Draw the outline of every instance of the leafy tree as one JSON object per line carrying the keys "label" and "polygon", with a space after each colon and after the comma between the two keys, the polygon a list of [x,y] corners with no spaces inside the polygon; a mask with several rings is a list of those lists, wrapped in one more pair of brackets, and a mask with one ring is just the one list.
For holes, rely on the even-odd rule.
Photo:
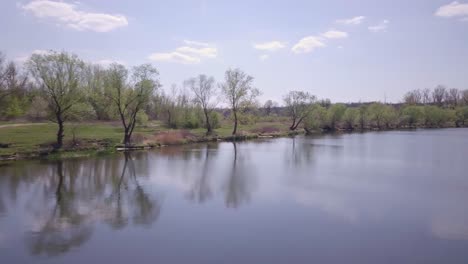
{"label": "leafy tree", "polygon": [[340,127],[339,126],[340,122],[341,122],[343,117],[346,110],[346,106],[343,104],[333,104],[327,111],[327,129],[330,130],[335,130]]}
{"label": "leafy tree", "polygon": [[212,100],[216,93],[216,89],[214,83],[215,81],[213,77],[209,77],[202,74],[195,78],[191,78],[184,83],[189,86],[192,91],[195,95],[195,100],[202,108],[205,119],[205,123],[207,131],[206,133],[207,135],[211,134],[213,129],[210,118],[212,112],[215,104]]}
{"label": "leafy tree", "polygon": [[106,83],[107,93],[116,108],[124,130],[123,144],[128,147],[131,143],[131,137],[137,122],[137,117],[140,111],[143,111],[149,102],[154,91],[160,86],[157,78],[159,74],[157,70],[149,64],[145,64],[133,68],[132,80],[128,82],[128,71],[123,65],[113,64],[109,68],[105,83]]}
{"label": "leafy tree", "polygon": [[72,106],[81,101],[83,97],[83,75],[84,63],[77,56],[63,52],[59,53],[50,51],[52,52],[45,54],[33,54],[28,62],[28,68],[41,87],[44,97],[48,102],[49,110],[54,118],[51,120],[58,124],[57,140],[55,146],[58,149],[63,146],[64,130],[64,124],[70,116]]}
{"label": "leafy tree", "polygon": [[252,84],[254,78],[248,75],[239,69],[228,69],[225,73],[225,82],[220,85],[221,90],[233,114],[234,120],[234,126],[233,130],[232,135],[237,135],[238,119],[238,114],[251,105],[255,101],[256,97],[260,94],[259,90],[253,87]]}
{"label": "leafy tree", "polygon": [[464,106],[462,107],[458,107],[455,111],[456,119],[455,121],[457,126],[459,127],[463,127],[467,125],[468,121],[468,106]]}
{"label": "leafy tree", "polygon": [[424,112],[422,107],[418,106],[408,106],[404,108],[403,107],[402,112],[403,122],[410,127],[413,127],[420,123],[424,118]]}
{"label": "leafy tree", "polygon": [[353,108],[349,107],[350,108],[347,108],[343,116],[343,120],[344,126],[345,129],[352,130],[356,127],[358,119],[359,114],[359,110],[357,108]]}
{"label": "leafy tree", "polygon": [[316,99],[316,97],[312,95],[308,92],[300,91],[290,91],[284,98],[285,103],[288,115],[292,119],[292,123],[289,130],[293,131],[297,129],[297,128],[312,110],[312,106]]}
{"label": "leafy tree", "polygon": [[369,106],[368,111],[370,119],[370,121],[374,123],[377,127],[378,129],[382,129],[384,122],[386,107],[381,103],[374,103]]}
{"label": "leafy tree", "polygon": [[399,117],[397,110],[394,107],[386,105],[384,108],[384,111],[382,120],[384,124],[386,129],[388,129],[398,125]]}
{"label": "leafy tree", "polygon": [[327,109],[319,104],[314,104],[311,108],[311,110],[309,114],[305,117],[304,122],[304,129],[308,135],[309,134],[313,132],[312,131],[318,130],[327,129],[328,125],[328,114]]}
{"label": "leafy tree", "polygon": [[367,109],[368,108],[366,105],[362,105],[357,109],[359,110],[358,115],[358,122],[360,130],[364,130],[368,124],[369,122],[369,115]]}

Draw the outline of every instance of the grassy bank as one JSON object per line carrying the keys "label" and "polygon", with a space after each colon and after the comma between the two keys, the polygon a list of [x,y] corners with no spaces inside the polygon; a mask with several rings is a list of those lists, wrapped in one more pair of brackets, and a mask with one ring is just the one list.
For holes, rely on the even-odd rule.
{"label": "grassy bank", "polygon": [[[53,123],[10,123],[0,126],[0,159],[5,160],[43,157],[52,158],[82,156],[91,155],[95,153],[115,151],[122,141],[123,131],[119,123],[115,122],[101,123],[90,123],[70,124],[66,127],[63,150],[59,152],[53,152],[53,144],[56,138],[57,125]],[[205,129],[181,130],[168,129],[157,122],[150,122],[147,126],[136,127],[133,137],[134,144],[140,147],[155,147],[163,145],[170,145],[219,140],[231,140],[232,126],[227,123],[216,129],[214,134],[210,136],[205,136]],[[239,139],[257,138],[263,136],[283,136],[289,134],[287,124],[280,122],[261,122],[254,125],[240,125]],[[72,139],[75,133],[75,140]]]}

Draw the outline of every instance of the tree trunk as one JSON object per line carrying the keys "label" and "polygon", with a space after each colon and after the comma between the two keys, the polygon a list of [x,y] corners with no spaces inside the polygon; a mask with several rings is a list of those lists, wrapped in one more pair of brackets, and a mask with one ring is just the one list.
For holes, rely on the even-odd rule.
{"label": "tree trunk", "polygon": [[131,136],[128,131],[128,129],[125,129],[124,137],[124,141],[123,139],[125,147],[129,146],[131,142]]}
{"label": "tree trunk", "polygon": [[204,111],[206,122],[207,133],[205,134],[209,135],[212,134],[212,128],[210,123],[208,111],[205,108]]}
{"label": "tree trunk", "polygon": [[296,124],[296,120],[294,117],[293,122],[289,129],[292,131],[293,131],[297,128]]}
{"label": "tree trunk", "polygon": [[57,123],[59,127],[59,128],[57,132],[57,140],[55,148],[58,149],[62,148],[63,144],[64,132],[64,122],[60,114],[57,114]]}
{"label": "tree trunk", "polygon": [[234,128],[232,134],[232,135],[236,135],[237,131],[238,122],[237,115],[237,111],[233,111],[234,115]]}

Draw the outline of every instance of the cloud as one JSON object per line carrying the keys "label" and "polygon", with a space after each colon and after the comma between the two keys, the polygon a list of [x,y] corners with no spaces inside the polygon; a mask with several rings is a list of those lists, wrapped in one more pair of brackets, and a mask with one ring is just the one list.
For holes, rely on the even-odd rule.
{"label": "cloud", "polygon": [[216,58],[218,54],[217,48],[207,43],[192,41],[184,40],[184,42],[188,46],[183,46],[176,48],[173,52],[154,53],[149,56],[148,59],[155,61],[171,62],[185,64],[198,64],[204,59]]}
{"label": "cloud", "polygon": [[374,26],[370,26],[368,27],[369,31],[376,33],[384,31],[387,29],[388,25],[390,22],[387,20],[383,20],[378,24]]}
{"label": "cloud", "polygon": [[336,20],[335,22],[340,24],[349,25],[358,25],[362,23],[364,21],[365,17],[366,16],[358,16],[348,19],[344,19]]}
{"label": "cloud", "polygon": [[263,61],[267,60],[270,56],[268,54],[264,54],[262,55],[258,58],[262,61]]}
{"label": "cloud", "polygon": [[183,41],[186,45],[195,46],[209,47],[211,45],[208,43],[202,42],[189,40],[185,40]]}
{"label": "cloud", "polygon": [[59,24],[80,31],[108,32],[118,28],[123,27],[128,25],[128,21],[125,16],[117,14],[95,13],[78,10],[77,5],[64,2],[51,1],[47,0],[34,0],[25,5],[20,5],[21,8],[26,11],[31,13],[38,18],[43,19],[50,19]]}
{"label": "cloud", "polygon": [[253,45],[254,48],[258,50],[267,51],[273,52],[286,47],[286,43],[278,41],[269,41],[271,42],[258,43]]}
{"label": "cloud", "polygon": [[444,17],[468,16],[468,3],[460,3],[456,1],[455,1],[451,3],[440,7],[436,10],[435,15],[435,16]]}
{"label": "cloud", "polygon": [[334,30],[330,30],[322,34],[322,36],[329,39],[333,39],[346,38],[348,37],[348,33],[341,31]]}
{"label": "cloud", "polygon": [[313,36],[309,36],[302,38],[299,42],[292,47],[292,51],[297,54],[304,53],[308,53],[314,51],[315,49],[325,47],[326,45],[321,37]]}
{"label": "cloud", "polygon": [[192,55],[200,57],[213,58],[217,57],[217,49],[213,47],[209,47],[199,48],[187,46],[183,46],[176,49],[176,52]]}

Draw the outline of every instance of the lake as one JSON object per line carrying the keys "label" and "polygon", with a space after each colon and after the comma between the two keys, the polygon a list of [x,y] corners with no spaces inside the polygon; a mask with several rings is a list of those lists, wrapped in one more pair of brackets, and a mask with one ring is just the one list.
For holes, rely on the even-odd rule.
{"label": "lake", "polygon": [[166,147],[151,151],[58,161],[21,161],[0,167],[0,263],[283,263],[468,263],[468,129],[438,129],[426,130],[378,132],[270,139],[232,143],[228,142]]}

